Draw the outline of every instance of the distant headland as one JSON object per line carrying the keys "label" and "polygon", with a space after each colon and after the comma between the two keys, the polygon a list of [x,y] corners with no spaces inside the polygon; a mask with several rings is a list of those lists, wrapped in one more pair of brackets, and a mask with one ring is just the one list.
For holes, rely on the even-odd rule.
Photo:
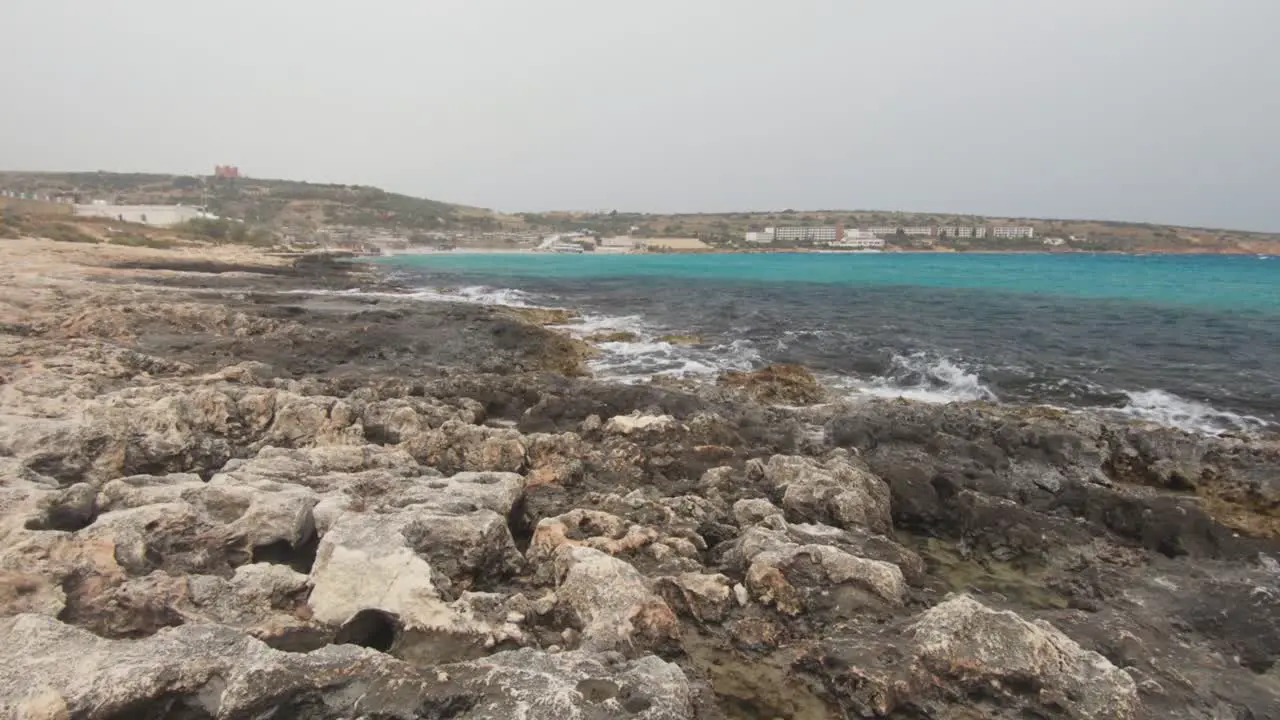
{"label": "distant headland", "polygon": [[1115,221],[1020,218],[940,213],[787,209],[755,212],[660,214],[613,210],[509,213],[413,197],[367,186],[253,178],[230,166],[218,166],[208,175],[90,172],[0,172],[0,237],[45,237],[57,240],[160,246],[207,242],[303,249],[330,248],[369,253],[456,250],[493,250],[604,253],[872,251],[895,252],[1091,252],[1195,254],[1280,254],[1280,234]]}

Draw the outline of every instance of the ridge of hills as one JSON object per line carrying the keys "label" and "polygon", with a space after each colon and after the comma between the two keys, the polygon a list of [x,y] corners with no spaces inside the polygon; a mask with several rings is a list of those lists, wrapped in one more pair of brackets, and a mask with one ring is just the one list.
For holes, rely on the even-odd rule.
{"label": "ridge of hills", "polygon": [[552,212],[511,214],[410,196],[369,186],[241,177],[233,179],[154,173],[74,172],[20,172],[0,171],[0,189],[88,202],[99,199],[120,204],[177,204],[206,207],[217,216],[242,220],[259,231],[258,238],[282,235],[306,237],[338,228],[388,232],[414,238],[430,232],[454,235],[458,245],[516,244],[518,240],[501,235],[585,231],[605,235],[632,234],[644,237],[676,236],[695,237],[725,249],[744,247],[743,234],[770,226],[805,225],[842,225],[848,228],[891,226],[1031,225],[1037,230],[1035,239],[889,238],[889,244],[903,249],[1007,251],[1046,250],[1042,237],[1070,238],[1061,249],[1091,251],[1203,253],[1280,253],[1280,233],[1272,233],[1115,221],[1019,218],[941,213],[830,210],[663,214],[619,212]]}

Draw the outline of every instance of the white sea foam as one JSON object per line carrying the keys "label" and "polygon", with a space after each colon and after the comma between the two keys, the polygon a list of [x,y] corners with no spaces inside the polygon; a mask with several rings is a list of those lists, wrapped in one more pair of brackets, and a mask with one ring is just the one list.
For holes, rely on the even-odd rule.
{"label": "white sea foam", "polygon": [[1220,410],[1203,403],[1186,399],[1159,389],[1124,393],[1129,399],[1129,404],[1117,411],[1123,415],[1145,421],[1198,433],[1217,435],[1229,432],[1253,432],[1267,428],[1271,424],[1258,417]]}
{"label": "white sea foam", "polygon": [[339,290],[312,289],[283,291],[287,294],[405,299],[409,299],[489,305],[501,305],[517,307],[549,307],[537,304],[539,298],[520,290],[508,288],[494,288],[486,286],[466,286],[454,289],[446,288],[421,288],[407,292],[368,291],[359,289]]}
{"label": "white sea foam", "polygon": [[[711,346],[695,346],[671,343],[656,339],[650,335],[633,342],[609,342],[599,344],[600,354],[589,362],[589,367],[595,375],[624,382],[643,382],[655,376],[710,379],[728,370],[748,370],[760,363],[760,356],[747,340],[739,340],[727,344]],[[625,328],[635,333],[637,326],[631,325]]]}
{"label": "white sea foam", "polygon": [[998,399],[995,393],[981,382],[979,375],[964,364],[945,357],[934,357],[924,353],[914,353],[909,355],[894,355],[888,374],[866,381],[853,381],[845,384],[860,393],[877,397],[900,398],[929,403],[947,403],[983,400],[994,401]]}
{"label": "white sea foam", "polygon": [[[710,346],[674,344],[659,339],[673,330],[650,325],[639,315],[590,315],[558,328],[580,338],[607,332],[630,332],[636,336],[636,341],[599,343],[600,354],[587,363],[595,376],[625,383],[646,382],[656,376],[710,380],[729,370],[749,371],[767,363],[750,340],[740,339]],[[995,392],[985,384],[970,362],[919,352],[894,356],[885,375],[868,379],[840,376],[822,377],[824,383],[837,390],[868,397],[897,398],[936,404],[977,401],[999,401]],[[1076,412],[1113,412],[1132,419],[1203,434],[1250,433],[1274,426],[1259,417],[1226,411],[1161,390],[1122,391],[1129,401],[1123,408],[1074,408]],[[553,308],[554,298],[541,297],[516,289],[476,285],[456,288],[422,288],[406,293],[336,290],[285,291],[299,294],[414,299],[504,306]],[[784,331],[774,343],[780,351],[805,332],[822,333],[823,331]],[[1105,389],[1085,379],[1060,379],[1058,385],[1082,382],[1101,392]]]}
{"label": "white sea foam", "polygon": [[410,293],[409,297],[418,299],[468,303],[486,305],[502,305],[516,307],[540,307],[536,298],[528,292],[510,288],[496,288],[485,286],[465,286],[454,289],[421,289]]}

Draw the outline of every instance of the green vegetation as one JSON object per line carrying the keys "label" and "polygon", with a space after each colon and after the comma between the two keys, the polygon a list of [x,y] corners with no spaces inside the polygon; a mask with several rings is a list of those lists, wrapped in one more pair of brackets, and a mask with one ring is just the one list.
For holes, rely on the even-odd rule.
{"label": "green vegetation", "polygon": [[262,227],[250,227],[246,223],[222,218],[216,219],[198,218],[186,222],[174,228],[175,231],[200,239],[216,243],[243,244],[264,247],[268,247],[274,244],[274,237],[270,230]]}
{"label": "green vegetation", "polygon": [[0,212],[0,238],[13,239],[24,237],[42,237],[61,242],[86,243],[99,243],[97,238],[85,232],[79,227],[68,222],[52,221],[44,217],[33,217],[8,211]]}
{"label": "green vegetation", "polygon": [[[350,228],[384,231],[413,239],[413,245],[436,245],[426,233],[534,232],[539,233],[586,231],[602,237],[617,235],[694,237],[721,248],[746,248],[742,235],[771,226],[806,225],[842,225],[848,228],[896,226],[968,226],[1031,225],[1037,230],[1035,239],[887,237],[885,242],[890,249],[934,249],[977,252],[989,251],[1260,252],[1280,252],[1280,234],[1166,226],[1128,222],[1016,218],[934,213],[841,210],[697,213],[666,215],[610,211],[594,213],[548,212],[510,215],[399,194],[367,186],[240,178],[232,179],[151,174],[85,173],[0,173],[0,188],[22,192],[104,200],[129,204],[178,204],[206,207],[213,215],[236,220],[204,222],[178,229],[186,237],[215,242],[270,244],[276,235],[311,241]],[[0,236],[12,236],[16,231],[12,224],[0,226]],[[1044,238],[1063,238],[1062,245],[1045,246]]]}
{"label": "green vegetation", "polygon": [[110,237],[108,241],[110,244],[137,247],[144,247],[156,249],[171,249],[179,244],[173,239],[137,234],[120,234]]}

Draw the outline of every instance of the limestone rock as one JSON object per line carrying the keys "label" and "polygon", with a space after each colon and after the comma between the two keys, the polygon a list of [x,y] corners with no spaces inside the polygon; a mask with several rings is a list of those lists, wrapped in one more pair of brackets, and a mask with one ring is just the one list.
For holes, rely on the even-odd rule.
{"label": "limestone rock", "polygon": [[0,636],[10,661],[0,665],[0,714],[9,717],[82,717],[158,717],[189,714],[215,718],[249,717],[264,712],[296,712],[309,705],[307,696],[325,698],[313,708],[315,718],[345,718],[355,711],[356,696],[334,691],[355,679],[395,717],[406,717],[419,699],[419,689],[405,684],[414,678],[409,669],[386,656],[354,647],[329,647],[310,654],[281,653],[229,628],[217,626],[183,626],[140,641],[107,641],[43,616],[23,615],[0,623]]}
{"label": "limestone rock", "polygon": [[951,598],[922,614],[912,629],[917,660],[930,672],[967,686],[981,686],[998,693],[1034,692],[1040,701],[1047,701],[1063,709],[1068,717],[1088,720],[1134,718],[1141,707],[1133,678],[1096,653],[1088,652],[1047,622],[1027,622],[1013,612],[991,610],[965,594]]}
{"label": "limestone rock", "polygon": [[677,619],[667,604],[649,589],[643,576],[628,563],[591,548],[566,545],[557,550],[555,561],[558,579],[556,594],[559,608],[582,633],[581,648],[592,651],[631,651],[657,647],[677,637],[679,632]]}
{"label": "limestone rock", "polygon": [[47,617],[23,615],[0,621],[0,641],[11,661],[0,665],[0,716],[18,718],[123,717],[204,717],[221,720],[249,717],[303,717],[321,720],[374,717],[390,720],[437,717],[479,720],[496,717],[519,717],[531,720],[596,720],[622,716],[648,720],[690,720],[694,717],[692,688],[678,667],[651,656],[631,662],[609,663],[582,651],[551,654],[527,650],[494,654],[483,661],[443,665],[421,672],[386,655],[352,645],[329,646],[309,653],[280,652],[229,628],[216,625],[187,625],[135,641],[107,641]]}
{"label": "limestone rock", "polygon": [[762,478],[768,486],[781,495],[782,505],[791,521],[829,524],[841,527],[861,526],[885,535],[892,531],[889,488],[884,482],[864,468],[843,457],[834,457],[823,463],[804,457],[776,455],[765,462],[754,461],[748,472]]}
{"label": "limestone rock", "polygon": [[282,565],[262,563],[239,566],[231,579],[208,576],[190,576],[187,580],[186,603],[181,607],[189,622],[209,622],[238,628],[278,649],[294,651],[310,651],[322,646],[332,637],[332,632],[311,620],[312,614],[306,603],[308,592],[308,576]]}
{"label": "limestone rock", "polygon": [[721,622],[736,602],[731,579],[721,574],[710,575],[697,573],[686,573],[673,577],[669,576],[660,578],[656,581],[657,591],[676,612],[704,622]]}
{"label": "limestone rock", "polygon": [[801,544],[795,540],[807,537],[802,533],[792,534],[791,529],[780,516],[774,515],[743,533],[724,556],[728,564],[745,570],[745,586],[756,599],[790,615],[821,610],[845,617],[865,608],[897,607],[903,605],[906,583],[902,570],[894,563],[855,556],[834,544],[844,537],[842,531],[832,528],[834,536],[811,538],[819,542]]}
{"label": "limestone rock", "polygon": [[743,499],[734,504],[733,509],[734,518],[740,527],[748,527],[756,524],[773,515],[782,515],[782,511],[766,499]]}
{"label": "limestone rock", "polygon": [[401,447],[408,451],[421,463],[448,473],[464,471],[485,471],[518,472],[524,468],[526,449],[523,436],[516,431],[472,425],[451,419],[439,428],[415,434],[402,442]]}
{"label": "limestone rock", "polygon": [[79,483],[54,493],[49,493],[41,498],[38,515],[29,519],[25,524],[29,529],[74,531],[85,527],[91,523],[97,514],[97,492],[90,484]]}
{"label": "limestone rock", "polygon": [[480,720],[490,718],[527,718],[531,720],[603,720],[622,717],[643,720],[692,720],[696,717],[693,688],[677,666],[650,655],[628,662],[605,662],[597,655],[581,651],[563,652],[552,654],[523,649],[485,657],[484,662],[442,667],[443,671],[457,678],[475,678],[464,686],[481,697],[472,710],[456,716],[461,720]]}
{"label": "limestone rock", "polygon": [[589,455],[588,449],[582,442],[579,436],[573,433],[563,433],[558,435],[542,434],[528,435],[526,439],[527,446],[526,450],[529,484],[534,485],[547,484],[570,485],[580,480],[586,471],[584,461]]}
{"label": "limestone rock", "polygon": [[846,595],[833,600],[841,614],[855,611],[867,602],[861,595],[868,593],[874,598],[890,605],[902,605],[905,593],[905,581],[899,568],[889,563],[856,557],[829,546],[809,545],[764,552],[753,560],[746,577],[746,585],[760,602],[776,605],[781,612],[794,615],[806,610],[816,599],[814,593],[836,592],[828,586],[843,586],[838,594]]}
{"label": "limestone rock", "polygon": [[647,435],[660,434],[674,429],[679,426],[677,422],[671,415],[647,415],[637,412],[630,415],[618,415],[611,418],[605,424],[604,431],[611,434],[627,436],[636,435]]}

